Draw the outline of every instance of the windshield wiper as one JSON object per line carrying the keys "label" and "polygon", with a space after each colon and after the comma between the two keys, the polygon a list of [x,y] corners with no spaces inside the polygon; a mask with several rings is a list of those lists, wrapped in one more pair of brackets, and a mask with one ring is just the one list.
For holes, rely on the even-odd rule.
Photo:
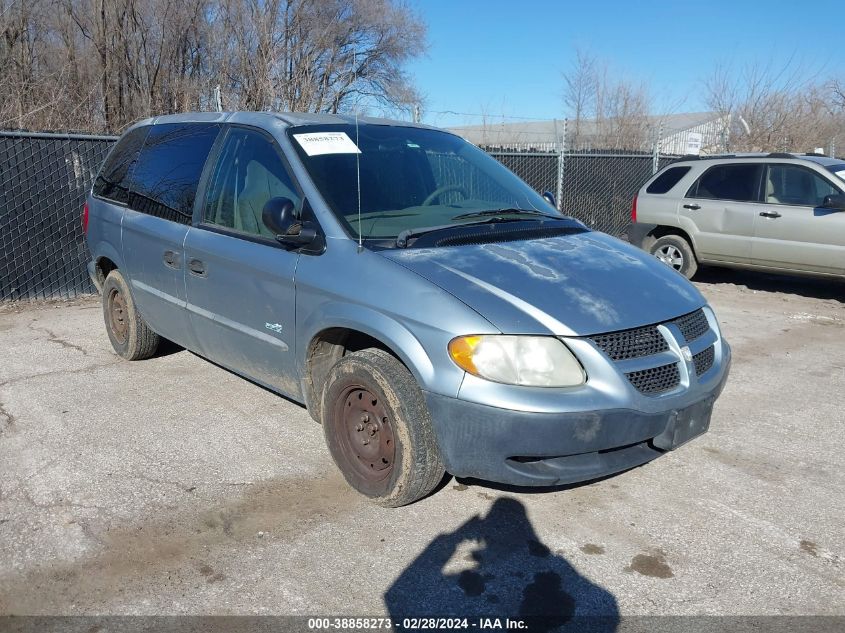
{"label": "windshield wiper", "polygon": [[488,219],[475,222],[470,222],[458,224],[450,224],[404,230],[396,237],[396,246],[400,248],[406,248],[409,240],[425,234],[448,229],[455,229],[469,226],[473,226],[506,222],[517,222],[523,220],[520,218],[509,218],[493,217]]}
{"label": "windshield wiper", "polygon": [[460,214],[452,218],[453,220],[464,219],[468,219],[478,217],[508,215],[526,215],[551,218],[554,219],[563,219],[563,216],[555,215],[539,211],[514,208],[503,208],[501,209],[494,209]]}

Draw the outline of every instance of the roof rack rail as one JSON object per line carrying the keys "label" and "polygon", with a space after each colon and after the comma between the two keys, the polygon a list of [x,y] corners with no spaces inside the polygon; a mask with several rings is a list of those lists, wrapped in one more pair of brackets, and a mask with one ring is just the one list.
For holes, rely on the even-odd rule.
{"label": "roof rack rail", "polygon": [[797,157],[793,154],[785,152],[772,152],[767,155],[768,158],[795,158]]}
{"label": "roof rack rail", "polygon": [[816,157],[827,157],[825,154],[816,152],[808,152],[802,155],[805,155],[803,156]]}

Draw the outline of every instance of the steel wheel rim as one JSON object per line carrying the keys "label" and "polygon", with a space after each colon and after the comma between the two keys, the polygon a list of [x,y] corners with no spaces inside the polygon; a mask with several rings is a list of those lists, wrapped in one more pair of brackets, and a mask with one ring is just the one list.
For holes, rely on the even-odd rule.
{"label": "steel wheel rim", "polygon": [[655,251],[655,256],[662,262],[678,271],[682,270],[684,263],[683,253],[675,245],[668,244],[661,247]]}
{"label": "steel wheel rim", "polygon": [[124,344],[127,339],[129,326],[126,303],[121,293],[116,289],[112,289],[108,298],[109,323],[112,333],[119,344]]}
{"label": "steel wheel rim", "polygon": [[334,419],[336,436],[339,448],[344,460],[355,474],[363,483],[374,484],[383,481],[391,475],[395,461],[395,440],[390,419],[381,397],[361,385],[354,385],[346,388],[336,401]]}

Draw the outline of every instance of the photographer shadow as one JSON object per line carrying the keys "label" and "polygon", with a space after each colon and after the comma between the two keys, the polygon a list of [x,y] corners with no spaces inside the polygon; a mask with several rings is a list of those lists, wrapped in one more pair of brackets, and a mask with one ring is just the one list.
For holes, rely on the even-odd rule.
{"label": "photographer shadow", "polygon": [[528,631],[583,631],[609,633],[615,630],[619,622],[619,612],[616,599],[610,592],[584,578],[562,557],[552,552],[538,537],[528,518],[523,504],[514,498],[500,498],[495,501],[486,516],[475,515],[453,532],[437,536],[426,548],[400,575],[384,595],[386,607],[393,621],[423,617],[470,618],[476,622],[481,618],[500,618],[502,629],[507,628],[506,619],[523,621]]}

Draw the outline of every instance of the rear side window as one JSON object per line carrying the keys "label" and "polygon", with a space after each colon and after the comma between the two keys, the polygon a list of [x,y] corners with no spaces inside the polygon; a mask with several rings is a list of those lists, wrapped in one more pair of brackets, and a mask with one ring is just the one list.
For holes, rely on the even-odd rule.
{"label": "rear side window", "polygon": [[127,203],[129,192],[129,175],[133,164],[149,130],[149,125],[131,130],[119,140],[106,159],[95,181],[92,192],[96,196],[120,203]]}
{"label": "rear side window", "polygon": [[662,194],[666,193],[672,189],[690,170],[690,166],[679,166],[677,167],[672,167],[663,172],[647,187],[646,192],[650,194]]}
{"label": "rear side window", "polygon": [[219,124],[163,124],[152,127],[141,150],[131,176],[130,207],[137,211],[185,224],[190,223],[199,180],[204,166],[220,128]]}
{"label": "rear side window", "polygon": [[688,192],[687,197],[709,199],[715,199],[745,202],[756,202],[759,198],[760,177],[764,164],[756,163],[746,163],[744,164],[734,164],[718,165],[710,168],[704,173]]}

